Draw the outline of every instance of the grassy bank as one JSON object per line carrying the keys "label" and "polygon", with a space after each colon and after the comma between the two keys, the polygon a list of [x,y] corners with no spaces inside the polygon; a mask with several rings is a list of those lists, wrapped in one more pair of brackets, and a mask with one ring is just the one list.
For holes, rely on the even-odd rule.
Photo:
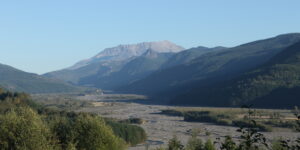
{"label": "grassy bank", "polygon": [[[199,107],[184,107],[182,108],[178,108],[163,110],[161,112],[162,114],[174,116],[182,116],[184,119],[184,121],[193,122],[199,122],[212,123],[217,125],[234,126],[239,127],[244,126],[248,126],[249,124],[247,116],[249,110],[245,108],[221,108]],[[252,109],[250,113],[251,113],[251,119],[255,119],[257,122],[257,127],[261,131],[271,131],[282,128],[290,129],[294,129],[296,127],[295,120],[297,119],[293,114],[293,110],[282,110],[260,109]]]}

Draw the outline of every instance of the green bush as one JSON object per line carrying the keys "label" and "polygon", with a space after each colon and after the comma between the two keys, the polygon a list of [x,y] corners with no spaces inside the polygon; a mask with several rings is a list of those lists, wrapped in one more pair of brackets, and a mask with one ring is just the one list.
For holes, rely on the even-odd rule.
{"label": "green bush", "polygon": [[1,149],[5,149],[24,150],[24,149],[37,150],[41,149],[46,150],[54,148],[53,144],[55,144],[52,138],[52,135],[49,129],[43,122],[38,114],[31,109],[27,107],[19,107],[8,112],[0,116],[0,145]]}
{"label": "green bush", "polygon": [[143,124],[144,123],[143,119],[139,118],[131,118],[124,120],[120,121],[121,123],[134,124]]}
{"label": "green bush", "polygon": [[119,123],[115,121],[109,120],[106,121],[109,126],[111,126],[114,132],[114,134],[123,139],[128,143],[131,145],[136,145],[143,142],[147,139],[146,133],[144,129],[138,126],[134,125],[127,124],[125,123]]}
{"label": "green bush", "polygon": [[175,135],[171,140],[169,140],[168,146],[168,150],[183,150],[184,147]]}
{"label": "green bush", "polygon": [[258,129],[260,131],[264,131],[271,132],[272,130],[273,129],[269,126],[261,123],[257,123],[255,126],[250,122],[246,120],[236,120],[231,123],[235,126],[242,127],[251,127],[255,128],[254,127]]}
{"label": "green bush", "polygon": [[112,129],[105,124],[104,120],[98,117],[93,117],[87,114],[81,114],[76,118],[74,124],[74,128],[73,126],[76,135],[75,140],[77,150],[78,149],[87,149],[94,150],[92,149],[115,150],[120,150],[125,149],[125,143],[119,138],[114,135]]}
{"label": "green bush", "polygon": [[210,139],[206,141],[204,148],[204,150],[216,150],[215,146],[214,145]]}
{"label": "green bush", "polygon": [[184,113],[179,111],[170,109],[165,109],[167,110],[163,110],[162,109],[161,114],[163,114],[171,116],[184,116]]}
{"label": "green bush", "polygon": [[215,114],[208,111],[189,111],[184,113],[184,121],[195,122],[201,122],[214,123],[220,125],[231,125],[232,123],[230,119],[232,117],[227,115],[221,114],[223,115],[217,114]]}
{"label": "green bush", "polygon": [[186,146],[185,150],[202,150],[204,149],[204,145],[202,140],[198,138],[197,137],[198,132],[194,132],[196,133],[192,133],[192,135],[190,139],[188,141],[186,145]]}
{"label": "green bush", "polygon": [[283,140],[281,139],[282,140],[277,140],[273,141],[272,144],[272,150],[288,150],[288,148],[284,146],[283,146],[281,141]]}
{"label": "green bush", "polygon": [[231,136],[226,136],[223,143],[221,145],[221,149],[224,150],[236,150],[237,149],[237,145],[236,144],[233,140]]}
{"label": "green bush", "polygon": [[269,120],[264,122],[264,124],[276,127],[279,127],[292,129],[296,128],[297,125],[295,121],[283,121],[279,119],[277,120]]}

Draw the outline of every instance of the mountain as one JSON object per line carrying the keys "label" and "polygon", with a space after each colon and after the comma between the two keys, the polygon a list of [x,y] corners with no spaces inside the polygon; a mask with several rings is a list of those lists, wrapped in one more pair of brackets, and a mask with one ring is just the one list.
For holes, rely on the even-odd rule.
{"label": "mountain", "polygon": [[196,86],[205,86],[223,81],[229,80],[245,72],[255,68],[260,65],[266,63],[271,58],[289,46],[299,41],[300,41],[300,34],[296,33],[286,34],[267,39],[252,42],[231,48],[209,52],[202,55],[186,63],[178,65],[157,71],[145,78],[135,82],[127,86],[117,89],[120,91],[125,92],[146,94],[156,98],[169,99],[192,90]]}
{"label": "mountain", "polygon": [[292,108],[295,106],[300,106],[300,41],[282,51],[273,57],[263,65],[227,82],[217,84],[209,87],[205,87],[196,88],[172,100],[172,104],[198,105],[219,106],[240,106],[244,104],[253,105],[256,107],[279,108]]}
{"label": "mountain", "polygon": [[60,81],[43,77],[36,74],[28,73],[14,68],[6,65],[0,64],[0,87],[10,90],[23,92],[32,93],[50,93],[71,92],[78,91],[82,90],[82,89]]}
{"label": "mountain", "polygon": [[222,46],[211,48],[200,46],[199,47],[193,48],[177,53],[173,56],[168,61],[164,63],[163,68],[167,68],[175,66],[182,64],[187,63],[200,56],[206,53],[221,50],[226,49],[226,47],[220,47]]}
{"label": "mountain", "polygon": [[175,54],[173,53],[159,53],[153,50],[150,49],[147,51],[142,55],[138,57],[134,58],[128,62],[118,71],[112,73],[108,76],[102,76],[98,74],[84,78],[82,78],[79,82],[80,85],[92,85],[95,87],[97,87],[105,89],[114,89],[131,83],[137,80],[141,79],[154,72],[155,71],[159,70],[164,63],[172,56]]}
{"label": "mountain", "polygon": [[226,48],[222,47],[208,48],[204,47],[198,47],[175,53],[160,53],[155,51],[151,49],[147,50],[145,53],[138,57],[133,58],[128,62],[126,62],[122,69],[102,78],[97,74],[93,76],[90,76],[86,78],[82,78],[79,83],[81,85],[92,85],[99,88],[110,89],[114,90],[128,85],[134,82],[142,79],[146,77],[154,72],[173,66],[187,62],[198,56],[202,55],[206,53],[224,49]]}
{"label": "mountain", "polygon": [[95,56],[89,59],[81,61],[77,63],[73,66],[66,69],[72,70],[77,69],[90,64],[99,62],[116,61],[121,61],[126,60],[132,57],[140,56],[150,49],[157,52],[162,53],[176,53],[181,51],[185,49],[184,48],[175,44],[170,42],[171,41],[164,40],[166,41],[150,42],[145,42],[136,44],[126,45],[118,45],[120,46],[105,49]]}
{"label": "mountain", "polygon": [[[102,83],[108,81],[101,81],[110,78],[110,76],[119,76],[114,72],[118,72],[122,73],[127,68],[136,62],[138,57],[144,58],[146,57],[141,55],[158,55],[166,53],[176,53],[184,50],[184,48],[168,41],[161,41],[157,42],[146,42],[137,44],[125,45],[120,45],[116,47],[110,48],[105,49],[95,56],[89,59],[81,61],[77,63],[71,67],[61,70],[48,73],[43,76],[63,80],[71,83],[76,84],[88,86],[96,86],[102,88],[109,87],[113,87],[109,85],[108,86],[104,85],[102,87]],[[144,75],[145,74],[149,73],[146,67]],[[150,59],[145,59],[145,64],[148,60],[148,64]],[[160,55],[157,59],[161,59]],[[130,62],[127,66],[126,64]],[[125,68],[122,70],[123,66]]]}

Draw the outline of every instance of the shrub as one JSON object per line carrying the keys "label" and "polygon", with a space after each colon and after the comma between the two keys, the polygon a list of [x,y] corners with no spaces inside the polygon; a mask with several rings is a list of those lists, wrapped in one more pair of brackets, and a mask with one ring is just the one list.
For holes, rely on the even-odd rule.
{"label": "shrub", "polygon": [[184,147],[175,135],[171,140],[169,140],[168,146],[168,150],[183,150]]}
{"label": "shrub", "polygon": [[76,148],[79,149],[93,149],[114,150],[120,150],[125,149],[125,143],[119,138],[115,136],[114,135],[112,129],[105,124],[104,120],[98,117],[93,117],[87,114],[80,114],[75,120],[74,124],[74,128],[76,136],[75,138]]}
{"label": "shrub", "polygon": [[185,113],[184,114],[184,121],[195,122],[203,122],[212,123],[220,125],[224,125],[229,126],[227,125],[232,125],[231,117],[227,115],[222,114],[218,114],[212,113],[208,111],[189,111]]}
{"label": "shrub", "polygon": [[288,150],[288,148],[284,146],[282,142],[281,143],[282,140],[283,139],[279,140],[276,140],[272,142],[272,150]]}
{"label": "shrub", "polygon": [[170,109],[165,109],[167,110],[163,110],[162,109],[161,114],[163,114],[171,116],[184,116],[184,113],[179,111]]}
{"label": "shrub", "polygon": [[62,149],[67,149],[71,147],[78,149],[93,149],[114,150],[120,150],[125,149],[126,145],[124,141],[120,137],[115,136],[111,128],[107,125],[103,119],[95,115],[84,113],[78,113],[80,114],[72,113],[68,113],[63,112],[59,113],[55,113],[50,115],[48,113],[48,119],[47,117],[48,122],[51,126],[52,131],[56,136],[58,138],[60,145]]}
{"label": "shrub", "polygon": [[43,122],[37,113],[36,113],[31,109],[27,107],[19,107],[4,114],[0,116],[0,145],[1,149],[12,149],[16,150],[31,149],[31,150],[44,149],[44,150],[53,149],[52,145],[54,141],[53,141],[51,133],[49,129]]}
{"label": "shrub", "polygon": [[197,138],[197,136],[198,132],[194,132],[189,140],[188,140],[185,150],[203,150],[204,148],[204,146],[202,140]]}
{"label": "shrub", "polygon": [[131,118],[124,120],[120,121],[121,123],[134,124],[143,124],[144,123],[143,119],[139,118]]}
{"label": "shrub", "polygon": [[206,141],[204,148],[204,150],[216,150],[215,146],[214,145],[210,139]]}
{"label": "shrub", "polygon": [[223,143],[221,145],[221,149],[224,150],[236,150],[237,148],[236,144],[233,140],[231,136],[226,136]]}
{"label": "shrub", "polygon": [[260,131],[268,131],[268,132],[272,131],[272,128],[269,126],[264,124],[258,123],[254,125],[250,122],[246,120],[236,120],[231,123],[235,126],[242,127],[251,127],[255,128],[254,127],[258,129]]}
{"label": "shrub", "polygon": [[123,139],[129,144],[131,145],[135,145],[145,141],[147,138],[147,137],[146,133],[144,129],[138,126],[134,125],[132,125],[124,123],[119,123],[115,121],[108,120],[106,121],[109,126],[111,126],[114,132],[114,134]]}

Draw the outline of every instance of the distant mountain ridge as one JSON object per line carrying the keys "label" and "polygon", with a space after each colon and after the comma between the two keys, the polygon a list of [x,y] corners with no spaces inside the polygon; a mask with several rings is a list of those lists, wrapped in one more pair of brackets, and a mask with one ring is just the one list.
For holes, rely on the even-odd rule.
{"label": "distant mountain ridge", "polygon": [[[122,68],[128,63],[140,57],[146,58],[153,57],[157,57],[161,54],[163,55],[169,53],[176,53],[184,50],[184,48],[173,43],[165,40],[166,41],[150,42],[146,42],[135,44],[125,45],[121,45],[114,47],[105,49],[98,54],[91,58],[86,60],[81,61],[77,63],[71,67],[61,70],[48,73],[43,76],[63,80],[75,84],[90,86],[101,88],[108,88],[104,84],[102,87],[99,83],[108,82],[101,80],[106,80],[109,76],[113,74],[115,76],[114,72],[122,72]],[[149,69],[144,69],[148,72],[143,74],[149,74]],[[161,56],[160,59],[164,59]],[[108,86],[112,88],[114,86]]]}
{"label": "distant mountain ridge", "polygon": [[176,53],[181,51],[185,49],[184,48],[166,40],[162,41],[154,42],[146,42],[135,44],[124,45],[120,45],[115,47],[105,49],[95,56],[89,59],[81,61],[77,63],[73,66],[66,69],[74,70],[92,63],[107,61],[120,61],[128,59],[132,57],[140,56],[150,49],[159,53]]}
{"label": "distant mountain ridge", "polygon": [[[225,80],[229,80],[266,62],[271,58],[289,46],[299,41],[300,41],[300,34],[295,33],[293,34],[286,34],[267,39],[252,42],[231,48],[223,49],[202,54],[199,56],[185,63],[166,68],[153,73],[145,78],[123,87],[122,87],[117,90],[124,92],[145,94],[154,96],[156,100],[159,97],[164,97],[164,99],[169,99],[175,96],[189,91],[198,86],[204,86]],[[189,50],[181,52],[182,53],[189,52]]]}
{"label": "distant mountain ridge", "polygon": [[31,93],[51,93],[72,92],[79,91],[83,90],[83,88],[77,87],[54,79],[49,79],[39,75],[22,71],[7,65],[1,64],[0,65],[0,87],[10,90],[15,91]]}
{"label": "distant mountain ridge", "polygon": [[[285,55],[284,50],[300,41],[300,33],[292,33],[255,41],[228,48],[222,46],[211,48],[201,46],[184,50],[175,44],[172,46],[160,46],[168,50],[156,50],[151,46],[145,46],[142,44],[127,46],[121,46],[107,49],[87,61],[78,63],[72,67],[62,70],[45,74],[45,76],[59,79],[79,85],[95,87],[107,90],[112,90],[116,92],[144,94],[148,96],[155,102],[166,103],[180,105],[224,106],[237,106],[249,101],[258,103],[259,98],[270,99],[264,96],[269,96],[276,91],[283,94],[278,95],[278,97],[287,93],[294,93],[299,89],[298,86],[292,87],[293,91],[286,87],[282,90],[278,88],[265,93],[265,95],[251,99],[241,96],[227,96],[231,91],[227,89],[243,86],[232,82],[241,79],[238,77],[246,78],[245,74],[257,69],[263,65],[269,63],[276,58],[279,60],[279,55]],[[290,74],[298,74],[297,67],[289,65],[289,67],[296,69],[294,72],[282,66],[283,70],[287,69]],[[234,88],[241,92],[231,94],[236,95],[246,93],[242,88]],[[223,93],[224,101],[218,100],[218,92]],[[167,49],[166,47],[175,47],[174,50]],[[253,90],[253,88],[245,88],[244,90]],[[279,79],[273,78],[279,82],[283,78]],[[260,103],[260,107],[267,105]],[[289,106],[284,103],[283,106]],[[287,78],[291,79],[292,75]],[[139,50],[135,49],[139,46]],[[275,71],[281,70],[277,68]],[[267,88],[271,87],[269,84]]]}
{"label": "distant mountain ridge", "polygon": [[124,64],[120,70],[111,73],[110,75],[106,76],[102,76],[98,74],[93,75],[85,78],[82,78],[79,82],[80,85],[89,85],[93,84],[93,86],[105,89],[114,89],[131,83],[137,80],[139,80],[156,71],[160,69],[162,65],[163,64],[171,57],[175,54],[173,53],[159,53],[155,51],[151,50],[147,50],[142,56],[136,57]]}

